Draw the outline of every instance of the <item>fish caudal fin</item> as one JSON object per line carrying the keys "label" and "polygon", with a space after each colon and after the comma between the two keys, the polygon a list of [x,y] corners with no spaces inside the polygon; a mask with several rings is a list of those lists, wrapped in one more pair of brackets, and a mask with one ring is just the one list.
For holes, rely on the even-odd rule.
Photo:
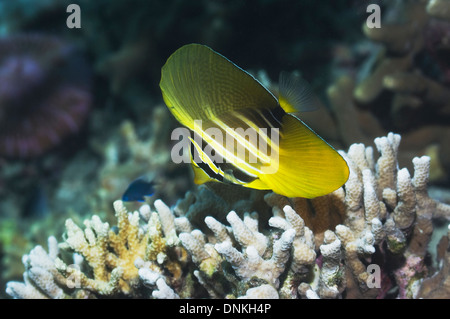
{"label": "fish caudal fin", "polygon": [[283,117],[282,124],[282,136],[280,140],[278,159],[278,166],[276,172],[271,174],[264,174],[259,176],[260,180],[276,193],[289,197],[297,197],[312,198],[325,195],[339,188],[347,181],[349,174],[349,169],[346,162],[339,153],[317,135],[301,121],[291,114],[287,114]]}

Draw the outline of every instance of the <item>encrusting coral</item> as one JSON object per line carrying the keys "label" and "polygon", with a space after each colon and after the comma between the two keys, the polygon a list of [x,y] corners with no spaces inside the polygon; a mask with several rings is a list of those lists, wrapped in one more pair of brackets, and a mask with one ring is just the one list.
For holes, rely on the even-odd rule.
{"label": "encrusting coral", "polygon": [[422,297],[449,298],[449,231],[440,242],[435,262],[431,262],[429,245],[433,232],[433,220],[450,220],[450,207],[430,198],[427,191],[430,158],[426,156],[413,158],[414,172],[411,176],[407,169],[399,169],[397,161],[400,136],[391,133],[374,141],[380,155],[376,159],[373,149],[362,144],[353,144],[347,152],[341,152],[350,166],[350,177],[345,185],[331,194],[311,200],[300,198],[288,198],[272,193],[266,194],[265,201],[272,209],[272,216],[265,225],[257,212],[248,211],[240,216],[233,210],[226,215],[226,222],[210,215],[196,229],[185,214],[187,201],[170,208],[159,199],[154,202],[155,211],[147,204],[142,205],[138,211],[128,212],[121,200],[113,203],[118,225],[112,227],[95,215],[84,223],[84,231],[70,219],[66,222],[66,232],[63,243],[58,244],[54,237],[49,237],[47,253],[40,245],[22,258],[25,266],[24,282],[8,282],[7,293],[16,298],[89,298],[112,297],[185,298],[414,298]]}

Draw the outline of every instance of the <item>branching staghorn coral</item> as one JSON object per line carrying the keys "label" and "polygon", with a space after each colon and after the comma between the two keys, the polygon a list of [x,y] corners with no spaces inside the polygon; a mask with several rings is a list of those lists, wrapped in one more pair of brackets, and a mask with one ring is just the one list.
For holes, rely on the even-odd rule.
{"label": "branching staghorn coral", "polygon": [[[371,277],[366,266],[371,263],[377,264],[381,269],[380,279],[384,278],[382,284],[398,288],[398,298],[415,297],[420,286],[416,284],[427,274],[426,257],[429,242],[433,231],[432,219],[437,218],[450,219],[450,207],[428,197],[427,188],[430,160],[427,156],[413,159],[414,173],[412,178],[407,169],[398,169],[397,156],[401,136],[390,133],[387,137],[377,138],[375,143],[381,155],[376,161],[372,148],[359,144],[353,144],[347,153],[341,153],[346,158],[351,170],[349,179],[344,187],[331,194],[309,201],[301,198],[287,199],[275,194],[266,195],[266,201],[278,211],[280,207],[290,204],[305,221],[306,225],[314,230],[314,234],[321,253],[322,261],[321,282],[315,290],[302,284],[300,294],[321,297],[329,297],[330,290],[326,283],[335,282],[334,291],[343,291],[344,283],[346,297],[384,297],[388,288],[370,289],[367,284]],[[394,270],[389,268],[405,258],[404,266]],[[327,218],[328,225],[324,225],[323,217],[333,213],[334,218]],[[343,254],[340,261],[338,255]],[[327,273],[336,275],[330,277]]]}
{"label": "branching staghorn coral", "polygon": [[[54,237],[49,238],[49,254],[39,245],[23,258],[25,268],[24,283],[9,282],[6,293],[16,298],[77,298],[114,297],[187,298],[388,298],[449,297],[449,279],[448,264],[449,232],[440,242],[437,264],[430,263],[429,254],[434,219],[450,220],[450,207],[429,197],[427,190],[430,159],[426,156],[413,159],[414,171],[412,175],[405,168],[399,169],[397,159],[400,136],[391,133],[374,141],[380,155],[376,157],[372,148],[359,144],[352,145],[347,152],[341,152],[350,166],[350,178],[343,187],[328,195],[311,200],[300,198],[287,198],[269,192],[264,199],[272,209],[273,216],[264,225],[256,212],[247,212],[240,216],[234,211],[227,213],[224,222],[210,215],[204,218],[204,223],[196,228],[182,213],[187,207],[169,207],[159,200],[154,201],[155,212],[146,204],[133,213],[128,212],[121,201],[114,202],[118,227],[111,227],[95,216],[85,222],[84,231],[68,219],[65,241],[58,245]],[[69,258],[67,252],[76,254]]]}
{"label": "branching staghorn coral", "polygon": [[450,149],[447,141],[450,137],[449,118],[450,76],[448,59],[449,53],[450,23],[447,0],[401,0],[397,1],[383,1],[381,28],[371,28],[364,22],[362,28],[367,41],[358,41],[351,45],[339,44],[333,55],[335,62],[343,58],[352,66],[352,70],[346,69],[339,73],[326,91],[329,108],[325,107],[316,112],[302,114],[302,119],[328,141],[338,148],[345,149],[354,143],[362,143],[369,146],[376,137],[385,135],[392,130],[402,134],[402,148],[398,154],[399,163],[412,171],[411,158],[426,155],[431,157],[430,180],[448,183],[450,174]]}
{"label": "branching staghorn coral", "polygon": [[[433,157],[439,162],[440,170],[433,168],[436,172],[433,177],[448,181],[449,169],[447,139],[450,133],[448,122],[450,111],[449,99],[450,95],[450,88],[449,67],[446,57],[449,53],[450,21],[448,11],[448,1],[423,0],[401,1],[400,10],[392,10],[396,22],[384,21],[381,29],[363,27],[364,34],[371,40],[382,45],[372,71],[364,80],[357,84],[353,92],[354,98],[361,109],[368,109],[379,118],[380,123],[385,121],[384,126],[389,125],[390,130],[403,131],[405,149],[415,150],[416,155],[426,153]],[[389,108],[383,111],[379,102],[383,97],[388,99]],[[417,134],[421,130],[426,130],[427,134]],[[435,148],[429,149],[432,144]]]}
{"label": "branching staghorn coral", "polygon": [[[142,206],[140,212],[129,213],[120,201],[115,201],[114,207],[118,224],[117,228],[110,228],[108,223],[103,223],[98,216],[94,215],[91,219],[84,222],[85,226],[84,231],[69,218],[66,223],[66,240],[58,246],[53,236],[49,240],[49,251],[48,255],[39,245],[29,254],[25,256],[23,262],[28,270],[24,276],[25,284],[14,282],[8,284],[7,292],[14,297],[45,297],[54,298],[116,296],[140,296],[140,287],[147,282],[140,281],[141,269],[145,268],[159,274],[166,272],[171,276],[171,284],[181,279],[181,267],[179,263],[183,263],[183,253],[179,251],[181,247],[176,248],[178,240],[174,232],[174,219],[168,207],[160,201],[154,203],[160,213],[151,212],[148,205]],[[69,265],[58,256],[59,250],[73,252],[75,257],[78,261]],[[142,225],[140,215],[148,218],[147,224]],[[35,274],[45,274],[44,280]],[[83,272],[82,268],[89,268]]]}

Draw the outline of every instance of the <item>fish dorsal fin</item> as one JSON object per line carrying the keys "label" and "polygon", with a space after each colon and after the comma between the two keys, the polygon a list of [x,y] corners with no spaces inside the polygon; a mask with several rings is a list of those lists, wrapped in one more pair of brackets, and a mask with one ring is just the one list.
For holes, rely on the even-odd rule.
{"label": "fish dorsal fin", "polygon": [[319,102],[311,87],[308,82],[301,77],[298,73],[294,72],[290,73],[281,71],[279,81],[279,103],[280,105],[286,113],[293,113],[298,112],[313,111],[319,108]]}
{"label": "fish dorsal fin", "polygon": [[162,91],[164,100],[172,113],[180,123],[193,130],[194,120],[200,120],[204,121],[234,110],[244,108],[274,108],[278,105],[276,98],[252,76],[224,57],[206,46],[198,44],[189,44],[180,48],[171,55],[162,69],[160,87]]}

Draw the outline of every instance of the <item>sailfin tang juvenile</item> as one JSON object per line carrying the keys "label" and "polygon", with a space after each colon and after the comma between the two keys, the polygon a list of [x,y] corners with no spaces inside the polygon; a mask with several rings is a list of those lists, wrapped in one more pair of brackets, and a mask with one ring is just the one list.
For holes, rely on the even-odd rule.
{"label": "sailfin tang juvenile", "polygon": [[[285,196],[311,198],[324,195],[337,189],[348,180],[349,170],[345,160],[329,145],[298,118],[291,113],[309,109],[315,105],[311,92],[301,78],[282,76],[279,100],[251,75],[208,47],[197,44],[189,44],[179,49],[171,55],[163,67],[160,85],[165,103],[178,121],[200,137],[202,142],[198,143],[192,138],[191,157],[196,183],[211,181],[227,182],[257,189],[270,190]],[[205,148],[213,149],[215,154],[227,162],[217,162]],[[222,135],[231,140],[231,144],[224,145],[224,141],[216,139],[216,135]],[[202,159],[198,163],[194,159],[196,154]],[[252,132],[256,133],[256,139],[250,136]],[[216,133],[211,133],[207,130],[213,128]],[[201,121],[202,126],[196,125],[196,121]]]}

